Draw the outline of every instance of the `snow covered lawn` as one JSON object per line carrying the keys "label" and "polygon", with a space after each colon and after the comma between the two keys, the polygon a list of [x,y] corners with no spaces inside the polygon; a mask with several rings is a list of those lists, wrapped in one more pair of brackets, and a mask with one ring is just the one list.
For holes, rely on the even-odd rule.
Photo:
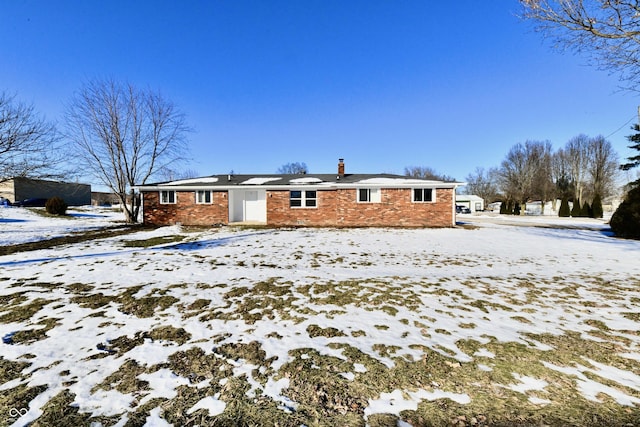
{"label": "snow covered lawn", "polygon": [[[516,423],[582,425],[621,425],[640,422],[640,242],[613,239],[600,221],[556,222],[550,227],[499,224],[491,219],[464,216],[465,226],[453,229],[185,229],[171,227],[37,251],[15,253],[0,258],[0,424],[69,425],[267,425],[294,426],[330,425],[365,426]],[[68,219],[44,218],[25,210],[0,211],[1,240],[17,243],[42,235],[89,228],[119,219],[105,211],[93,211]]]}

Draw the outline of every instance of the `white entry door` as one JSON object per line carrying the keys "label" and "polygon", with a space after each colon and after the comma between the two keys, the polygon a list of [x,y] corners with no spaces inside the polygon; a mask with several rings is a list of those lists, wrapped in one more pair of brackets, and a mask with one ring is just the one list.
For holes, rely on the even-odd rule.
{"label": "white entry door", "polygon": [[230,195],[230,220],[233,222],[266,222],[266,190],[233,190]]}
{"label": "white entry door", "polygon": [[259,199],[258,195],[258,191],[245,191],[244,204],[244,221],[251,221],[249,222],[257,221],[261,221],[262,216],[261,216]]}

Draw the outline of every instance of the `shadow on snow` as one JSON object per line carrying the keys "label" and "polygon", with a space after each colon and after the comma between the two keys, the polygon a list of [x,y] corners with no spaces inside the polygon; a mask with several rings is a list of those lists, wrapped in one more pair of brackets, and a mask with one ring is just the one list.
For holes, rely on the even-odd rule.
{"label": "shadow on snow", "polygon": [[14,261],[0,262],[0,267],[7,267],[61,261],[67,261],[85,259],[109,257],[135,253],[141,253],[155,251],[193,251],[211,249],[250,237],[272,233],[272,231],[262,231],[260,232],[243,234],[225,237],[173,244],[169,244],[153,246],[146,248],[135,248],[96,253],[39,258]]}

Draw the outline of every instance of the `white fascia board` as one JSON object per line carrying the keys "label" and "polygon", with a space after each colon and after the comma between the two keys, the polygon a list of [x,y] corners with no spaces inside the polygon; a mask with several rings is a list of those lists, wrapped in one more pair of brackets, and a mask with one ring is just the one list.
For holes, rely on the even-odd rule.
{"label": "white fascia board", "polygon": [[417,181],[389,183],[378,182],[326,183],[316,183],[312,184],[308,183],[280,185],[259,184],[239,185],[208,185],[204,184],[195,186],[185,185],[178,186],[174,185],[137,186],[132,188],[142,192],[171,190],[176,191],[191,191],[206,190],[219,191],[242,190],[250,190],[259,189],[275,191],[280,190],[330,190],[338,189],[377,188],[387,189],[400,188],[449,188],[454,189],[462,184],[460,183],[450,183],[434,181],[429,181],[421,182]]}
{"label": "white fascia board", "polygon": [[218,187],[203,185],[195,186],[191,186],[161,185],[145,186],[134,186],[133,188],[137,190],[142,192],[161,191],[187,191],[210,190],[216,190]]}

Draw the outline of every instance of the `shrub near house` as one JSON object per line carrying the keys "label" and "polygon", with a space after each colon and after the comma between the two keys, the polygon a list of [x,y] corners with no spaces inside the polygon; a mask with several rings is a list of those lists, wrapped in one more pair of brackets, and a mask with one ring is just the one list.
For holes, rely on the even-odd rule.
{"label": "shrub near house", "polygon": [[637,239],[640,239],[640,186],[633,189],[629,192],[612,217],[610,221],[610,225],[612,230],[616,236],[621,237]]}
{"label": "shrub near house", "polygon": [[66,202],[61,198],[56,196],[47,200],[45,206],[47,213],[54,215],[65,215],[68,207]]}

